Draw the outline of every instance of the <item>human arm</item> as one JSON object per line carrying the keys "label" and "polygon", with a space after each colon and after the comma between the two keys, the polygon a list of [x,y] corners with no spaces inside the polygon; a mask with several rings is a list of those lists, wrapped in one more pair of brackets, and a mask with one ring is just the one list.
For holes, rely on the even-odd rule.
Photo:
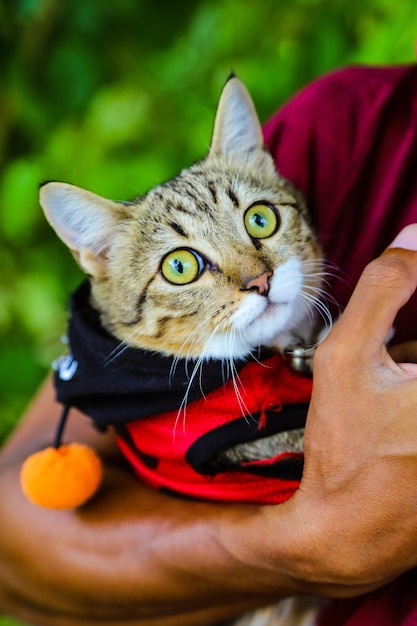
{"label": "human arm", "polygon": [[[354,595],[381,585],[417,563],[417,501],[415,497],[417,441],[417,375],[414,366],[398,366],[388,358],[383,341],[399,307],[409,298],[417,283],[417,252],[390,250],[367,269],[346,312],[317,353],[313,397],[306,430],[306,465],[301,487],[292,499],[280,506],[229,506],[182,501],[148,490],[134,478],[119,457],[108,437],[95,434],[81,414],[73,416],[66,436],[98,445],[107,466],[103,490],[89,505],[77,511],[53,512],[34,507],[23,498],[17,481],[21,460],[51,439],[58,410],[52,399],[52,389],[49,381],[0,455],[0,610],[35,624],[60,626],[89,625],[93,623],[178,626],[209,624],[288,594]],[[417,246],[415,229],[404,244]]]}
{"label": "human arm", "polygon": [[223,508],[172,499],[145,488],[132,474],[118,452],[111,434],[101,436],[92,429],[87,418],[74,410],[66,432],[66,439],[82,441],[97,448],[105,464],[105,478],[100,494],[87,506],[77,511],[52,511],[34,507],[22,495],[18,479],[21,462],[30,453],[48,443],[53,435],[60,408],[54,401],[52,382],[48,379],[0,455],[0,527],[0,611],[34,624],[50,625],[94,624],[102,620],[111,625],[131,624],[184,625],[209,624],[258,604],[259,600],[247,600],[232,589],[238,585],[237,580],[230,584],[231,594],[229,599],[227,580],[216,579],[218,565],[220,573],[223,561],[229,572],[235,564],[227,555],[223,556],[219,530]]}

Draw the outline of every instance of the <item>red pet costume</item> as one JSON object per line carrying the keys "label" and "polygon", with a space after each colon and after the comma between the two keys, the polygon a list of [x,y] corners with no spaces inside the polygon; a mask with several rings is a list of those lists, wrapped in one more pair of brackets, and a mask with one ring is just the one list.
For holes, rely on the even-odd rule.
{"label": "red pet costume", "polygon": [[[209,500],[266,503],[279,503],[290,497],[298,486],[302,473],[303,455],[285,450],[272,459],[234,464],[213,464],[217,453],[235,444],[304,427],[311,391],[311,380],[293,374],[279,355],[260,353],[257,359],[234,364],[239,373],[235,381],[229,379],[222,361],[213,359],[202,364],[196,375],[192,378],[193,364],[132,348],[125,348],[117,354],[119,342],[102,328],[98,314],[91,307],[89,282],[84,282],[72,296],[69,337],[72,353],[70,358],[61,359],[55,381],[59,402],[68,407],[75,406],[92,418],[99,429],[112,425],[116,430],[120,447],[134,467],[140,478],[155,488],[167,490],[180,495]],[[186,393],[189,401],[185,410],[180,407]],[[235,383],[240,388],[240,398],[236,396]]]}

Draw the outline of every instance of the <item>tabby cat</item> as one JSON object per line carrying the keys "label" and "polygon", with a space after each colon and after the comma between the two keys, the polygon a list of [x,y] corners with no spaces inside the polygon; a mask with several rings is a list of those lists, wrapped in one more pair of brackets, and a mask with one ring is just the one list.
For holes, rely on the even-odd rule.
{"label": "tabby cat", "polygon": [[[49,222],[69,248],[89,278],[91,289],[91,305],[98,312],[103,328],[120,343],[112,360],[127,347],[191,361],[190,371],[195,375],[197,362],[201,370],[198,375],[204,377],[204,364],[212,360],[223,360],[233,374],[235,361],[249,358],[263,346],[282,352],[291,352],[293,345],[311,346],[316,338],[318,314],[326,310],[320,300],[323,272],[320,248],[312,231],[302,195],[277,173],[273,160],[264,146],[261,127],[248,91],[235,76],[226,83],[219,102],[211,145],[207,156],[172,179],[131,202],[115,202],[68,184],[50,182],[41,187],[41,204]],[[306,626],[313,623],[316,610],[316,601],[290,600],[242,618],[241,626],[265,626],[272,624]],[[240,445],[225,451],[223,459],[264,454],[268,441]],[[238,375],[235,389],[239,392]]]}

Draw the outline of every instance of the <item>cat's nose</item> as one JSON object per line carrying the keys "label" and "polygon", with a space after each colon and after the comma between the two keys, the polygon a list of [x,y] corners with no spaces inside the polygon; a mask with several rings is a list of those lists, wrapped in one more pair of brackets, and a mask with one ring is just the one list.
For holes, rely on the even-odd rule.
{"label": "cat's nose", "polygon": [[246,290],[258,292],[260,295],[267,296],[269,291],[270,286],[269,282],[272,275],[272,271],[266,271],[254,278],[249,280],[246,285]]}

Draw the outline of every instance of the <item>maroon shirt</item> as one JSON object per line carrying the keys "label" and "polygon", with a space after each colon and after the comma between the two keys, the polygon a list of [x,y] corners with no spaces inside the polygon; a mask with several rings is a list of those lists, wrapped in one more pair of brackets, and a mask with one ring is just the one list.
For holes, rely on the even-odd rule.
{"label": "maroon shirt", "polygon": [[[402,227],[417,221],[417,65],[385,68],[354,67],[333,73],[310,85],[278,112],[265,126],[265,138],[281,173],[297,185],[304,193],[327,258],[340,269],[340,275],[331,281],[331,293],[341,305],[345,305],[365,265],[382,252]],[[417,570],[413,570],[386,587],[362,598],[332,602],[319,620],[319,626],[417,626]],[[417,339],[417,295],[399,313],[396,322],[396,340]]]}
{"label": "maroon shirt", "polygon": [[[306,198],[327,259],[337,266],[339,275],[331,280],[331,295],[344,307],[365,265],[382,252],[404,226],[417,221],[417,65],[390,68],[354,67],[330,74],[310,85],[283,107],[264,127],[265,138],[280,172],[302,190]],[[417,296],[400,313],[396,322],[396,340],[417,339]]]}

